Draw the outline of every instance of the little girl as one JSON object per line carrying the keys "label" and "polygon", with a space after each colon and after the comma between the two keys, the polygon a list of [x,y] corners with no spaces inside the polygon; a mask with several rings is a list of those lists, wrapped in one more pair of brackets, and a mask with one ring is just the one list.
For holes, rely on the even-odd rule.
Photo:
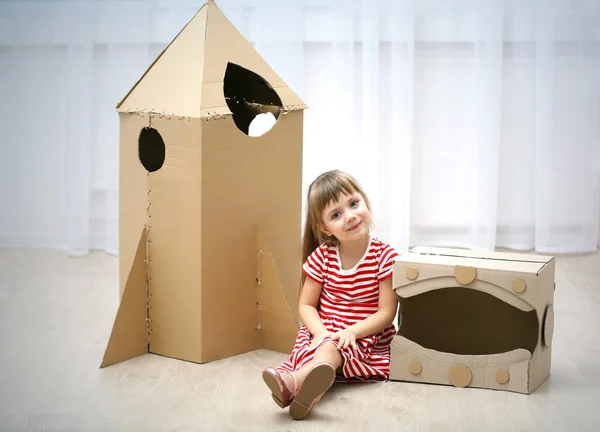
{"label": "little girl", "polygon": [[368,198],[352,177],[345,173],[336,170],[322,174],[310,185],[307,198],[308,209],[303,241],[302,288],[299,301],[299,313],[304,325],[299,330],[294,348],[288,360],[277,368],[267,367],[262,374],[275,402],[282,408],[289,406],[290,415],[295,419],[303,419],[336,380],[346,382],[383,381],[388,379],[390,345],[395,332],[393,322],[398,304],[391,282],[393,259],[399,255],[392,247],[371,236],[370,229],[372,222]]}

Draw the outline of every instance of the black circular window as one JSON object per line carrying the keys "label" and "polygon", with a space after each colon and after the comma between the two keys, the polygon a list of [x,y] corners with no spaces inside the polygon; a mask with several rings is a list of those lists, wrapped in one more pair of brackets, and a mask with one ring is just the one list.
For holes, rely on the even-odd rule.
{"label": "black circular window", "polygon": [[163,165],[165,158],[166,149],[165,144],[159,132],[155,129],[151,127],[144,127],[140,133],[138,143],[138,150],[140,162],[148,172],[154,172],[160,169]]}

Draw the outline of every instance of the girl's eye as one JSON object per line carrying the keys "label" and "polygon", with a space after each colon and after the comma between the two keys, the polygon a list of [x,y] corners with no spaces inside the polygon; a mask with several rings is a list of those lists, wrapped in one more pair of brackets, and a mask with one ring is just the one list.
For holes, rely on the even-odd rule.
{"label": "girl's eye", "polygon": [[338,218],[341,214],[340,212],[336,212],[332,215],[332,219],[334,219]]}
{"label": "girl's eye", "polygon": [[350,206],[353,208],[357,206],[359,202],[358,200],[354,200],[354,202],[353,200]]}

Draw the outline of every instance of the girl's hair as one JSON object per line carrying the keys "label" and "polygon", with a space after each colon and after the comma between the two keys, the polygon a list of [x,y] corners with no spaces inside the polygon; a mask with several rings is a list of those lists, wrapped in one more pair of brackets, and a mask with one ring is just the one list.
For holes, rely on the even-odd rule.
{"label": "girl's hair", "polygon": [[[371,210],[369,201],[365,193],[354,178],[347,173],[337,170],[331,170],[320,175],[310,184],[307,195],[307,212],[302,244],[302,263],[304,263],[307,259],[322,243],[327,242],[337,244],[338,240],[333,236],[328,236],[319,229],[319,224],[323,223],[322,216],[322,212],[329,203],[333,201],[337,201],[342,194],[350,194],[359,193],[363,198],[368,209]],[[300,293],[306,278],[305,272],[301,272],[301,278]]]}

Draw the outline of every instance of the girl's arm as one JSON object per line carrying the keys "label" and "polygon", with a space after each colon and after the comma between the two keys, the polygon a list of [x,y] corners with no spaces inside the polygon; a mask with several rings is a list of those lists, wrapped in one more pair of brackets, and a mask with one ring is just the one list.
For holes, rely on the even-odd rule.
{"label": "girl's arm", "polygon": [[302,321],[308,330],[313,336],[328,333],[326,328],[321,321],[317,309],[318,304],[322,288],[322,284],[315,281],[309,277],[306,278],[299,301],[299,314]]}
{"label": "girl's arm", "polygon": [[397,311],[398,304],[398,300],[396,295],[392,288],[392,276],[379,283],[379,298],[378,311],[372,315],[348,328],[356,335],[356,339],[363,338],[378,333],[387,327],[392,324]]}

